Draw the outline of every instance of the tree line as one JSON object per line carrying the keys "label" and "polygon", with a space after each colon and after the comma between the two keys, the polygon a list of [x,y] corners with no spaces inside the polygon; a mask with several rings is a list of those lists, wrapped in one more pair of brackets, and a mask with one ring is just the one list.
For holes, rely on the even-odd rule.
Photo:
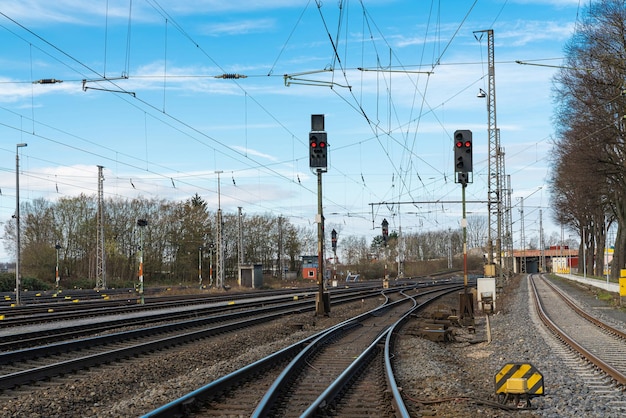
{"label": "tree line", "polygon": [[[211,264],[215,267],[217,216],[197,194],[184,201],[171,201],[154,198],[108,198],[103,202],[105,273],[108,286],[130,287],[138,280],[138,249],[142,241],[145,283],[193,285],[198,283],[200,266],[203,272],[203,283],[207,284]],[[57,255],[62,287],[70,283],[92,288],[96,283],[97,254],[98,204],[96,196],[83,195],[53,201],[40,198],[21,203],[21,272],[23,277],[32,277],[54,284]],[[239,226],[241,221],[244,262],[248,264],[261,264],[265,272],[280,276],[282,271],[300,272],[301,255],[317,255],[317,233],[315,225],[304,227],[294,226],[288,218],[271,214],[252,214],[224,213],[222,227],[225,275],[227,280],[238,278],[239,252]],[[337,256],[341,270],[360,272],[364,278],[382,277],[383,265],[388,265],[391,276],[397,274],[399,251],[398,231],[392,231],[387,242],[383,242],[382,234],[375,236],[369,243],[364,236],[342,236],[341,225],[327,224],[325,228],[325,255],[330,265],[334,261],[329,232],[334,229],[339,233]],[[462,251],[462,232],[459,228],[446,230],[403,233],[402,242],[405,265],[422,261],[455,259],[455,266],[459,268]],[[486,236],[486,221],[478,216],[468,219],[468,248],[482,248],[481,237]],[[7,251],[15,255],[15,220],[5,223],[4,244]],[[145,226],[138,226],[139,219],[147,221]]]}
{"label": "tree line", "polygon": [[[576,232],[580,238],[579,259],[587,262],[586,271],[602,276],[605,262],[604,252],[607,246],[615,245],[611,273],[614,278],[619,277],[619,269],[626,266],[626,61],[626,6],[622,0],[603,0],[589,3],[565,49],[566,57],[564,64],[555,78],[555,96],[557,105],[555,117],[556,133],[554,148],[554,163],[550,183],[554,201],[554,217],[557,222]],[[608,241],[607,232],[613,224],[617,232],[614,242]]]}
{"label": "tree line", "polygon": [[[207,278],[211,264],[215,262],[216,213],[209,211],[206,202],[196,194],[182,203],[159,199],[136,198],[131,200],[119,198],[106,199],[103,205],[103,221],[106,280],[127,286],[136,281],[138,270],[138,252],[142,242],[144,271],[145,278],[157,283],[190,284],[198,281],[201,266]],[[97,259],[98,202],[94,196],[81,195],[76,197],[66,197],[53,202],[41,198],[21,203],[21,261],[20,268],[23,276],[31,276],[46,280],[55,278],[57,251],[61,281],[72,280],[95,284]],[[244,259],[246,263],[260,263],[265,266],[275,267],[281,264],[287,269],[296,270],[303,251],[308,251],[306,237],[312,235],[305,229],[296,227],[283,217],[268,214],[264,215],[241,215],[242,230],[246,231],[243,247]],[[237,277],[239,246],[239,214],[225,213],[222,218],[224,265],[227,275]],[[7,251],[15,255],[16,224],[13,220],[5,224],[4,243]],[[138,225],[138,220],[145,220],[145,226]]]}

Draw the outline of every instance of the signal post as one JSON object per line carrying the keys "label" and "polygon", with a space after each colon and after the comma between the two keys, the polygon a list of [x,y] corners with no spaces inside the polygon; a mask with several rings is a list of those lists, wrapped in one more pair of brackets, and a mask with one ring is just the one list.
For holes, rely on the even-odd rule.
{"label": "signal post", "polygon": [[461,184],[462,188],[462,218],[463,240],[463,257],[464,291],[460,295],[459,306],[460,318],[463,324],[468,325],[473,325],[474,320],[473,297],[468,290],[467,251],[467,230],[466,207],[466,190],[467,184],[472,182],[472,132],[469,130],[457,130],[454,134],[455,177],[455,183]]}
{"label": "signal post", "polygon": [[318,225],[318,268],[317,273],[318,293],[316,297],[316,315],[321,316],[329,316],[330,312],[330,298],[329,294],[324,287],[324,223],[322,199],[322,173],[327,171],[328,149],[327,134],[324,128],[324,114],[313,114],[311,117],[311,130],[309,134],[309,144],[310,168],[317,174],[318,198],[318,212],[316,217],[316,221]]}

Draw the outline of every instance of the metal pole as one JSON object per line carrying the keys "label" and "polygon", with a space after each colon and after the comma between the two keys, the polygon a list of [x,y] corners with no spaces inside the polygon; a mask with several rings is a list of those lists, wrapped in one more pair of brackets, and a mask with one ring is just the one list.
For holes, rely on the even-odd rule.
{"label": "metal pole", "polygon": [[58,242],[55,246],[56,254],[56,260],[55,279],[55,287],[58,291],[60,281],[59,270],[59,250],[61,247]]}
{"label": "metal pole", "polygon": [[465,200],[466,194],[466,188],[467,184],[464,182],[462,185],[462,218],[463,240],[463,260],[464,282],[464,293],[467,294],[468,279],[467,266],[467,231],[466,208]]}
{"label": "metal pole", "polygon": [[209,287],[212,287],[213,285],[213,260],[214,248],[214,244],[211,244],[209,248],[210,253],[209,262],[210,260],[209,271],[209,276],[210,280]]}
{"label": "metal pole", "polygon": [[467,230],[466,207],[465,201],[467,182],[467,177],[461,182],[462,188],[462,197],[463,203],[462,218],[463,240],[463,259],[464,291],[460,295],[460,318],[462,321],[463,325],[474,325],[474,311],[472,294],[468,290],[468,281],[467,258]]}
{"label": "metal pole", "polygon": [[217,253],[216,266],[217,270],[216,275],[216,287],[221,289],[224,288],[225,283],[224,282],[224,269],[223,226],[221,206],[221,189],[220,174],[224,171],[216,171],[217,176],[218,196],[217,226]]}
{"label": "metal pole", "polygon": [[609,289],[608,290],[609,281],[609,267],[608,254],[609,256],[608,247],[608,242],[609,224],[606,220],[606,216],[605,218],[605,223],[606,227],[605,232],[605,239],[604,250],[605,256],[604,267],[606,270],[606,274],[607,292]]}
{"label": "metal pole", "polygon": [[144,298],[144,287],[143,264],[143,227],[140,226],[140,247],[139,280],[139,286],[140,300],[142,305],[145,303]]}
{"label": "metal pole", "polygon": [[21,276],[20,275],[20,255],[21,251],[20,236],[20,218],[19,175],[19,148],[28,146],[26,143],[18,143],[16,146],[16,209],[15,213],[16,225],[16,265],[15,269],[16,275],[16,286],[15,290],[16,294],[16,305],[20,305],[21,301],[20,300]]}
{"label": "metal pole", "polygon": [[583,225],[583,276],[586,280],[587,276],[587,243],[585,240],[585,228]]}
{"label": "metal pole", "polygon": [[324,300],[324,282],[323,278],[324,270],[324,222],[322,200],[322,170],[317,169],[318,202],[318,214],[317,218],[318,228],[318,269],[317,273],[318,287],[318,297],[316,309],[316,314],[319,316],[328,314],[325,307]]}
{"label": "metal pole", "polygon": [[143,255],[144,251],[143,234],[143,230],[148,223],[148,221],[144,219],[137,219],[137,225],[140,230],[140,236],[139,269],[139,284],[140,302],[142,305],[145,303],[144,296],[144,276]]}
{"label": "metal pole", "polygon": [[199,284],[199,288],[202,289],[202,246],[200,246],[199,249],[199,261],[198,270]]}

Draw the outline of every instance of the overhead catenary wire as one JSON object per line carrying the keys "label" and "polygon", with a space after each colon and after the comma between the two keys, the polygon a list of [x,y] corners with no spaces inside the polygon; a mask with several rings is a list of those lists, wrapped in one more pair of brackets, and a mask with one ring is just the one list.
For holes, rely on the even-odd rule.
{"label": "overhead catenary wire", "polygon": [[[409,129],[405,127],[405,131],[399,130],[395,130],[396,134],[393,135],[396,137],[390,140],[391,135],[387,134],[392,131],[392,127],[390,126],[383,130],[371,124],[374,137],[379,143],[381,147],[387,148],[391,145],[395,144],[397,145],[403,143],[403,148],[410,163],[402,163],[398,165],[396,170],[398,174],[398,181],[401,182],[403,178],[410,180],[409,174],[406,173],[412,172],[409,164],[415,160],[414,152],[410,151],[414,146],[409,145],[406,139],[398,139],[399,135],[407,136],[405,134]],[[249,161],[254,162],[248,166],[253,169],[262,167],[264,168],[273,166],[262,163],[254,164],[256,161],[249,159],[250,155],[246,152],[243,152],[240,156],[244,159],[243,161]],[[363,114],[367,121],[368,118],[367,109],[360,104],[357,106],[353,106],[354,109]],[[417,125],[415,130],[411,130],[416,136],[419,129],[420,116],[411,119],[417,124]],[[361,172],[358,176],[358,183],[367,186],[363,178],[363,173]],[[165,74],[163,76],[163,80],[170,80],[176,76]],[[146,152],[145,165],[148,166],[153,164],[148,162],[148,157]],[[442,177],[445,177],[445,170],[441,170],[439,166],[439,170]],[[156,173],[162,170],[156,166],[153,167],[155,173]],[[297,182],[293,175],[288,177],[292,182]],[[204,142],[212,142],[201,136],[198,136]],[[165,176],[171,179],[171,176],[166,175],[169,173],[161,173],[165,179]],[[232,158],[231,150],[222,150],[228,152],[230,158]],[[342,170],[339,174],[346,175],[350,175]],[[297,135],[293,136],[299,141],[300,141],[299,137]],[[293,161],[296,161],[303,158],[294,158]],[[442,65],[441,60],[435,65]],[[248,92],[244,89],[246,96],[248,98]],[[251,102],[255,102],[255,98],[251,98]],[[356,103],[360,103],[361,101],[357,99]],[[219,145],[213,144],[214,146],[219,148]],[[340,22],[338,22],[338,27],[341,27]],[[216,149],[208,145],[211,149],[215,150]],[[335,37],[335,43],[337,43],[337,37]],[[426,102],[422,99],[422,105]],[[386,155],[391,156],[388,151]],[[130,20],[130,10],[129,12],[129,22]],[[161,123],[166,123],[162,120],[161,118]],[[170,121],[170,123],[175,123],[175,121]],[[149,115],[153,116],[151,111]],[[159,5],[155,1],[154,4]],[[130,22],[129,24],[129,32],[130,30]],[[419,114],[423,114],[421,110]],[[191,135],[195,137],[199,135]],[[445,52],[445,48],[442,53]],[[106,77],[106,74],[102,75]],[[281,164],[279,162],[275,164]],[[34,116],[33,119],[33,124],[34,122]],[[239,161],[242,161],[240,158]],[[219,138],[217,138],[218,142]]]}

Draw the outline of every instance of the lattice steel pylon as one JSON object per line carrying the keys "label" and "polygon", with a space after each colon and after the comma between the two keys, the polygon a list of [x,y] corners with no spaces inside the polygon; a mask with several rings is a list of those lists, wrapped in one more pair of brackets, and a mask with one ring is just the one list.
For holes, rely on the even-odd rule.
{"label": "lattice steel pylon", "polygon": [[524,217],[524,212],[523,197],[520,197],[520,231],[521,249],[522,251],[520,259],[520,273],[526,273],[527,271],[526,258],[525,249],[526,251],[525,242]]}
{"label": "lattice steel pylon", "polygon": [[[494,42],[494,33],[492,29],[473,32],[478,40],[480,40],[476,34],[487,33],[488,65],[488,88],[486,98],[487,98],[489,150],[488,167],[489,188],[488,191],[488,221],[489,225],[488,238],[488,264],[494,264],[494,253],[496,257],[495,264],[498,271],[496,275],[501,278],[503,277],[501,260],[502,252],[502,214],[503,176],[501,164],[504,158],[504,155],[500,147],[499,131],[497,127],[496,108],[495,75]],[[494,237],[496,241],[494,249]]]}
{"label": "lattice steel pylon", "polygon": [[106,289],[106,273],[104,227],[104,210],[103,187],[104,176],[103,175],[103,166],[98,165],[98,195],[97,218],[97,238],[96,261],[96,289]]}
{"label": "lattice steel pylon", "polygon": [[504,226],[505,230],[503,240],[504,244],[505,264],[506,272],[507,276],[511,276],[514,272],[513,236],[512,229],[512,205],[511,198],[512,192],[510,175],[506,175],[506,185],[504,217]]}
{"label": "lattice steel pylon", "polygon": [[216,265],[216,288],[221,289],[224,287],[225,283],[224,281],[225,277],[224,251],[223,230],[223,222],[221,206],[221,193],[220,174],[224,171],[216,171],[218,187],[218,207],[216,225],[217,262]]}

